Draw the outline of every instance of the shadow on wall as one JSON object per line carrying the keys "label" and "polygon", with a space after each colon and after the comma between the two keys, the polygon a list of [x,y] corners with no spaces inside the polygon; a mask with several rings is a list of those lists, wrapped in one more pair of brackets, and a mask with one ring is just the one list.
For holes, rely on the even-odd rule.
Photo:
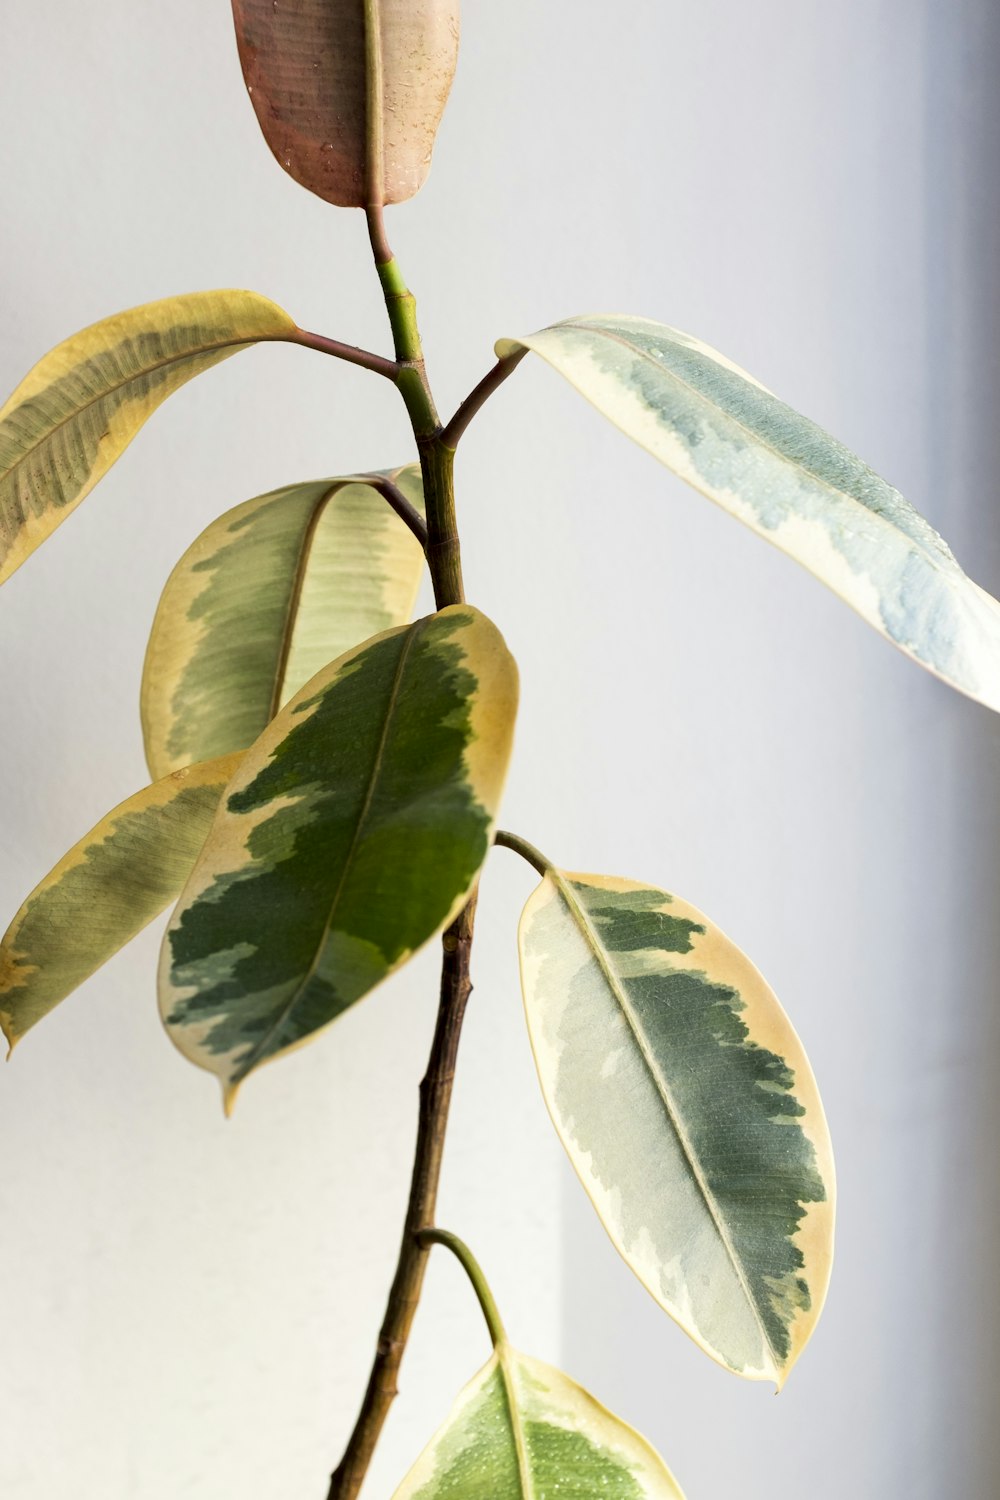
{"label": "shadow on wall", "polygon": [[[811,1500],[937,1500],[943,1494],[986,1500],[1000,1493],[1000,1442],[995,1409],[1000,1380],[1000,1311],[992,1294],[1000,1239],[1000,1088],[1000,718],[891,662],[845,626],[837,708],[843,770],[834,808],[819,805],[795,834],[797,868],[780,862],[774,825],[748,797],[745,826],[731,835],[760,849],[758,877],[782,911],[770,934],[753,909],[711,912],[768,970],[802,1028],[826,1097],[840,1167],[840,1245],[826,1321],[779,1402],[716,1371],[655,1310],[612,1252],[569,1172],[565,1189],[564,1365],[661,1448],[692,1500],[802,1492],[803,1474]],[[845,154],[843,182],[796,181],[795,212],[820,218],[836,273],[786,287],[787,338],[794,337],[795,307],[824,306],[829,317],[811,352],[826,372],[830,406],[863,432],[882,367],[886,452],[909,461],[910,498],[938,525],[975,579],[1000,594],[1000,90],[1000,9],[995,0],[850,0],[839,19],[813,17],[825,84],[832,69],[844,111],[834,120],[822,92],[789,124],[788,163],[806,138],[821,161],[832,129]],[[761,52],[741,67],[817,68],[816,53],[795,57],[810,29],[800,8],[773,0],[760,7]],[[760,720],[796,742],[786,775],[808,778],[824,750],[822,725],[762,683]],[[669,867],[698,861],[698,840],[726,849],[709,809],[690,807],[681,822],[692,849],[650,850],[644,869],[670,884]],[[762,276],[778,225],[740,240],[747,296]],[[723,195],[731,163],[718,141],[690,140],[685,149],[705,157],[698,174]],[[712,87],[735,121],[753,109],[737,72],[728,90],[724,58]],[[709,79],[673,77],[668,106],[684,115],[685,91],[708,88]],[[758,143],[770,172],[787,145],[778,130]],[[702,19],[676,17],[679,30],[723,22],[711,4]],[[908,360],[923,328],[923,370],[899,370]],[[790,782],[778,796],[787,808],[809,804]],[[770,752],[749,740],[737,753],[752,766],[754,759]],[[670,253],[697,261],[699,246],[689,240]],[[710,911],[704,890],[679,891]],[[623,792],[618,816],[633,817]]]}
{"label": "shadow on wall", "polygon": [[[937,937],[957,954],[955,987],[939,997],[950,1039],[942,1064],[951,1130],[938,1219],[928,1235],[938,1285],[928,1332],[936,1357],[926,1379],[926,1414],[932,1436],[943,1424],[939,1403],[946,1400],[950,1431],[945,1455],[935,1460],[938,1491],[985,1498],[1000,1494],[1000,1440],[995,1416],[1000,1379],[1000,1314],[994,1297],[981,1293],[995,1285],[1000,1234],[1000,1174],[994,1144],[1000,1137],[1000,1090],[995,1086],[1000,1047],[1000,724],[964,707],[953,749],[957,785],[954,798],[953,899],[950,921]],[[933,436],[929,457],[931,491],[938,494],[956,553],[974,562],[977,581],[993,592],[1000,586],[1000,203],[1000,9],[993,0],[929,0],[926,122],[927,172],[928,427]]]}

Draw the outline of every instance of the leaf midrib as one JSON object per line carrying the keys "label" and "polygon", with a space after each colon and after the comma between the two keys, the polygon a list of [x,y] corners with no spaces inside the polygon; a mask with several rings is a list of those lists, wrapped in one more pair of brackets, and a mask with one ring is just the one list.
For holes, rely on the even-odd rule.
{"label": "leaf midrib", "polygon": [[505,1342],[497,1345],[495,1352],[501,1376],[505,1402],[507,1407],[511,1432],[514,1443],[523,1500],[538,1500],[528,1453],[523,1423],[517,1398],[512,1365],[514,1352],[509,1344]]}
{"label": "leaf midrib", "polygon": [[762,1315],[758,1301],[750,1285],[709,1182],[683,1124],[670,1090],[647,1043],[626,991],[616,974],[609,954],[568,882],[558,870],[550,869],[549,875],[591,949],[626,1020],[662,1103],[669,1122],[679,1142],[696,1184],[739,1282],[771,1357],[775,1377],[779,1375],[784,1363],[778,1356]]}
{"label": "leaf midrib", "polygon": [[384,158],[384,66],[382,50],[381,0],[364,0],[366,105],[365,156],[366,193],[371,207],[381,207],[384,200],[385,163]]}
{"label": "leaf midrib", "polygon": [[316,503],[303,531],[294,574],[289,592],[278,644],[278,651],[267,716],[267,721],[271,722],[282,705],[293,638],[306,577],[317,530],[328,505],[348,481],[338,481],[323,490]]}
{"label": "leaf midrib", "polygon": [[286,1022],[305,989],[316,973],[332,929],[337,910],[373,799],[375,789],[381,770],[392,720],[397,709],[404,669],[415,642],[426,621],[419,621],[410,627],[398,660],[388,701],[379,742],[374,756],[364,797],[344,860],[339,881],[333,896],[312,960],[268,1029],[245,1058],[241,1060],[232,1080],[234,1084],[242,1081],[266,1052],[267,1047]]}

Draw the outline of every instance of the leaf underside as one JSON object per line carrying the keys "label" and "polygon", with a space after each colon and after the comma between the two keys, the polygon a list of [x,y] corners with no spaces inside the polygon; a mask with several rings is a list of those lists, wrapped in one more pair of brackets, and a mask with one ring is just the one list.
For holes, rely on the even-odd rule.
{"label": "leaf underside", "polygon": [[949,684],[993,709],[1000,709],[1000,605],[967,577],[943,540],[906,500],[843,445],[781,401],[714,350],[677,330],[638,317],[611,316],[574,318],[523,339],[500,341],[498,355],[529,348],[539,354],[610,420],[676,474],[812,572],[898,648]]}
{"label": "leaf underside", "polygon": [[[422,548],[382,496],[359,476],[292,485],[237,506],[212,523],[186,552],[173,571],[161,598],[147,649],[142,688],[142,719],[147,758],[153,776],[161,776],[180,766],[249,747],[285,703],[324,666],[361,641],[410,619],[423,569]],[[388,474],[419,512],[424,510],[419,468],[411,465]]]}
{"label": "leaf underside", "polygon": [[386,632],[345,655],[311,680],[272,723],[244,758],[167,933],[161,965],[161,1009],[169,1034],[186,1057],[219,1075],[228,1105],[251,1070],[315,1034],[374,987],[447,923],[463,905],[487,853],[510,750],[517,695],[517,671],[495,626],[470,606],[455,606],[406,627]]}
{"label": "leaf underside", "polygon": [[204,843],[224,789],[239,763],[238,755],[182,770],[140,791],[112,811],[72,848],[27,898],[0,943],[0,1024],[11,1047],[32,1027],[178,897]]}
{"label": "leaf underside", "polygon": [[216,291],[165,299],[113,316],[73,336],[41,359],[0,410],[0,584],[9,577],[96,485],[156,409],[169,396],[189,380],[237,352],[260,341],[286,338],[296,330],[293,322],[281,309],[263,297],[244,291]]}
{"label": "leaf underside", "polygon": [[658,1455],[644,1439],[561,1372],[504,1344],[460,1395],[450,1415],[394,1495],[393,1500],[544,1500],[549,1496],[569,1500],[683,1500],[682,1492]]}
{"label": "leaf underside", "polygon": [[232,0],[240,58],[249,94],[265,139],[277,161],[296,181],[328,202],[349,207],[397,203],[413,197],[427,177],[434,141],[455,72],[459,35],[460,0],[303,0],[278,6],[273,0]]}
{"label": "leaf underside", "polygon": [[833,1161],[825,1118],[805,1053],[776,998],[743,954],[695,909],[662,891],[628,881],[552,871],[529,900],[520,927],[522,978],[530,1035],[546,1103],[574,1167],[617,1249],[660,1305],[716,1360],[746,1378],[783,1382],[815,1327],[826,1294],[833,1249]]}

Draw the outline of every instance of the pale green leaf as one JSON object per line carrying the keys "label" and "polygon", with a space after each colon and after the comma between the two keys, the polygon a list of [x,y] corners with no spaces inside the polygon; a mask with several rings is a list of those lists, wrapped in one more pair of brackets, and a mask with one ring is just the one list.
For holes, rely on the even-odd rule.
{"label": "pale green leaf", "polygon": [[115,808],[66,854],[24,902],[0,943],[0,1025],[11,1047],[41,1019],[178,897],[204,842],[223,791],[238,764],[239,755],[183,769],[146,788]]}
{"label": "pale green leaf", "polygon": [[[317,671],[350,648],[382,630],[407,622],[412,612],[424,564],[422,548],[408,528],[363,476],[296,484],[239,505],[210,524],[173,570],[160,601],[147,650],[142,689],[142,717],[147,759],[154,777],[183,765],[250,746],[278,711]],[[388,475],[420,513],[424,510],[419,467],[409,466]]]}
{"label": "pale green leaf", "polygon": [[259,295],[243,291],[215,291],[165,299],[113,316],[71,337],[43,358],[31,371],[0,411],[0,583],[10,576],[93,488],[160,404],[187,381],[240,350],[261,341],[286,339],[296,332],[295,324],[279,307]]}
{"label": "pale green leaf", "polygon": [[455,916],[466,901],[488,849],[511,745],[517,693],[517,670],[495,626],[464,604],[377,636],[325,668],[283,709],[244,758],[171,923],[161,960],[160,1007],[170,1035],[186,1057],[220,1076],[228,1106],[238,1086],[253,1069],[311,1036],[372,989]]}
{"label": "pale green leaf", "polygon": [[233,12],[244,77],[264,136],[277,161],[295,180],[327,201],[350,208],[405,201],[418,191],[427,175],[436,134],[455,72],[459,35],[459,0],[306,0],[280,5],[274,0],[233,0]]}
{"label": "pale green leaf", "polygon": [[597,1500],[684,1500],[681,1491],[657,1452],[638,1434],[557,1369],[521,1354],[502,1341],[492,1359],[459,1396],[449,1417],[395,1493],[393,1500]]}
{"label": "pale green leaf", "polygon": [[953,686],[991,708],[1000,710],[1000,605],[967,577],[943,540],[896,490],[814,423],[799,415],[714,350],[671,328],[633,316],[578,317],[519,340],[501,341],[496,350],[503,356],[524,348],[537,352],[619,428],[686,481],[808,569],[902,651]]}
{"label": "pale green leaf", "polygon": [[520,928],[522,979],[530,1036],[547,1105],[570,1158],[614,1244],[655,1299],[712,1357],[744,1377],[783,1383],[815,1327],[826,1295],[833,1252],[834,1174],[828,1130],[812,1072],[798,1038],[772,992],[744,955],[698,911],[666,893],[631,881],[551,871],[526,905]]}

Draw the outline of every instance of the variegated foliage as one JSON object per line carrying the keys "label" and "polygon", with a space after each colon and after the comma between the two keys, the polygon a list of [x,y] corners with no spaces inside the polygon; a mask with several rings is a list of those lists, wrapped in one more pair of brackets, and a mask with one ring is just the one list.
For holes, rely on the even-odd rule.
{"label": "variegated foliage", "polygon": [[527,904],[520,927],[522,978],[530,1034],[546,1102],[564,1145],[614,1244],[653,1296],[712,1357],[743,1376],[782,1384],[817,1323],[826,1292],[832,1259],[834,1175],[828,1131],[813,1076],[800,1043],[774,995],[743,954],[699,912],[666,893],[634,882],[551,870]]}
{"label": "variegated foliage", "polygon": [[682,478],[811,571],[897,647],[950,684],[993,709],[1000,709],[1000,605],[967,577],[943,540],[900,494],[818,426],[794,411],[714,350],[673,329],[641,318],[578,317],[525,338],[498,343],[501,356],[526,348],[539,354],[624,432]]}
{"label": "variegated foliage", "polygon": [[559,1370],[523,1355],[501,1340],[491,1360],[460,1395],[448,1419],[395,1493],[394,1500],[544,1500],[550,1496],[573,1500],[683,1500],[682,1493],[660,1457],[644,1439]]}
{"label": "variegated foliage", "polygon": [[399,202],[414,196],[427,177],[434,141],[455,72],[459,35],[459,0],[303,0],[279,6],[274,0],[233,0],[233,11],[244,78],[265,139],[278,162],[297,182],[331,203],[352,207]]}
{"label": "variegated foliage", "polygon": [[131,797],[104,818],[64,856],[21,906],[0,944],[0,1023],[11,1049],[24,1034],[178,897],[204,842],[223,791],[241,757],[233,756],[178,771]]}
{"label": "variegated foliage", "polygon": [[238,351],[261,341],[289,339],[297,330],[289,316],[267,299],[245,291],[217,291],[164,299],[106,319],[64,341],[35,366],[0,411],[0,583],[5,580],[95,486],[155,410],[169,396],[189,380]]}
{"label": "variegated foliage", "polygon": [[452,918],[465,902],[487,852],[511,745],[517,693],[517,670],[495,626],[464,604],[375,637],[324,669],[287,705],[245,756],[178,907],[165,941],[161,971],[161,1008],[169,1033],[185,1056],[220,1076],[228,1108],[241,1081],[256,1067],[310,1037],[374,987]]}
{"label": "variegated foliage", "polygon": [[[250,746],[278,711],[319,670],[355,644],[410,619],[423,567],[423,551],[413,534],[365,479],[360,476],[292,485],[237,506],[211,524],[177,563],[161,598],[147,650],[142,689],[142,718],[147,759],[153,776],[160,776],[179,766]],[[388,475],[422,514],[423,504],[419,467],[411,465]]]}

